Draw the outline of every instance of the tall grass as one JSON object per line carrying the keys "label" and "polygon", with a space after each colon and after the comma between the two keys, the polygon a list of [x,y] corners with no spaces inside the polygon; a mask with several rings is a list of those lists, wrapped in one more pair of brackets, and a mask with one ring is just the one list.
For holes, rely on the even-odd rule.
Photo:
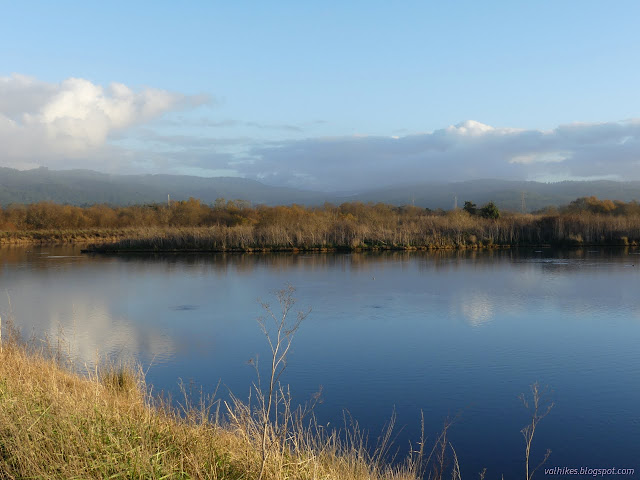
{"label": "tall grass", "polygon": [[104,252],[154,251],[264,251],[394,249],[400,250],[462,248],[485,248],[513,246],[549,245],[564,246],[597,245],[640,245],[640,217],[615,217],[599,215],[517,215],[496,220],[470,216],[459,210],[443,216],[432,215],[420,217],[409,223],[389,225],[385,227],[372,225],[363,221],[338,219],[323,226],[296,224],[280,226],[241,225],[233,226],[189,227],[166,229],[150,229],[117,241],[95,245],[90,250]]}
{"label": "tall grass", "polygon": [[[21,478],[158,478],[243,479],[258,478],[273,479],[418,479],[414,462],[393,466],[377,460],[366,448],[362,435],[357,431],[347,436],[337,431],[327,431],[315,422],[289,422],[286,437],[282,437],[275,428],[264,429],[262,418],[248,403],[236,399],[230,404],[227,415],[216,417],[213,413],[213,403],[186,404],[180,409],[149,395],[144,379],[137,370],[100,369],[88,375],[73,373],[56,363],[53,358],[16,343],[5,343],[0,356],[0,478],[14,479]],[[262,445],[267,447],[265,456]]]}

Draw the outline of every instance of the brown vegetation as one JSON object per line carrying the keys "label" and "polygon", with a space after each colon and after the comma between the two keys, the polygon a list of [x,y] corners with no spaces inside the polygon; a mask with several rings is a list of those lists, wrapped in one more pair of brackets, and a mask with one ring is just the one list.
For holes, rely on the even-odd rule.
{"label": "brown vegetation", "polygon": [[13,344],[4,346],[0,357],[0,479],[31,478],[63,479],[72,478],[171,478],[234,479],[257,478],[261,472],[264,479],[383,479],[413,480],[419,477],[416,463],[392,466],[373,456],[366,448],[366,441],[358,430],[346,436],[336,431],[326,432],[320,425],[295,423],[289,424],[286,439],[279,435],[279,430],[268,428],[265,443],[268,455],[263,455],[262,444],[264,431],[261,419],[248,405],[236,400],[226,418],[217,420],[211,403],[187,404],[180,410],[149,396],[142,377],[131,370],[99,370],[86,377],[69,372],[48,356],[33,352],[23,346]]}
{"label": "brown vegetation", "polygon": [[252,207],[244,202],[220,200],[210,206],[193,199],[166,205],[115,207],[96,205],[84,208],[46,203],[12,206],[0,211],[0,243],[27,241],[40,242],[46,241],[67,242],[93,241],[97,243],[119,241],[105,248],[111,251],[161,251],[184,250],[213,251],[369,249],[464,248],[535,245],[631,245],[640,243],[640,205],[636,202],[601,200],[591,197],[578,199],[563,209],[551,209],[533,214],[500,213],[498,218],[488,218],[460,209],[444,212],[409,206],[398,207],[384,204],[347,203],[337,206],[326,204],[322,207],[284,206],[271,207],[263,206]]}

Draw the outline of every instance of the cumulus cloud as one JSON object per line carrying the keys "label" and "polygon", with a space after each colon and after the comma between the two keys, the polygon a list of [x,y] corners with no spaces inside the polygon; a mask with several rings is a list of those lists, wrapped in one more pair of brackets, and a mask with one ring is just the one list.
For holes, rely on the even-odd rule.
{"label": "cumulus cloud", "polygon": [[110,134],[154,119],[168,112],[197,106],[210,100],[205,96],[189,96],[153,88],[133,89],[121,83],[113,83],[105,87],[80,78],[69,78],[59,83],[43,82],[31,77],[15,74],[7,77],[0,77],[0,141],[2,145],[1,160],[4,165],[22,167],[41,165],[56,167],[68,166],[64,162],[75,159],[95,156],[100,158],[100,151],[105,145]]}
{"label": "cumulus cloud", "polygon": [[457,181],[482,178],[557,180],[576,178],[601,178],[640,179],[640,119],[621,122],[564,125],[548,131],[510,128],[497,128],[474,121],[468,121],[428,133],[400,137],[358,136],[310,139],[280,143],[257,147],[251,152],[253,160],[245,165],[242,170],[246,175],[272,183],[313,187],[329,190],[350,190],[396,184],[430,181]]}

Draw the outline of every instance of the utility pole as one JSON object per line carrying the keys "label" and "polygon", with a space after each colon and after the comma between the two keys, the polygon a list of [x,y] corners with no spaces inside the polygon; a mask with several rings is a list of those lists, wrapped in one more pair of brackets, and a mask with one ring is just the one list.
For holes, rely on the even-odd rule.
{"label": "utility pole", "polygon": [[523,214],[526,213],[525,193],[525,191],[521,191],[521,211]]}
{"label": "utility pole", "polygon": [[454,198],[454,210],[457,210],[458,206],[457,201],[457,195],[455,195]]}
{"label": "utility pole", "polygon": [[167,206],[170,207],[170,194],[168,194],[167,197]]}

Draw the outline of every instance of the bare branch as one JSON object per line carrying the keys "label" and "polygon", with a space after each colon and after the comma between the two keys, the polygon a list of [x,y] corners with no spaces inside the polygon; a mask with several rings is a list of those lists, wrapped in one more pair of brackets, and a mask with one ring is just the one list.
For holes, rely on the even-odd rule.
{"label": "bare branch", "polygon": [[526,480],[532,480],[534,473],[547,461],[552,451],[548,449],[543,459],[534,469],[530,471],[530,463],[531,447],[537,426],[540,421],[549,414],[555,403],[549,401],[548,404],[546,398],[549,393],[548,387],[541,388],[537,381],[530,386],[532,401],[532,405],[524,394],[520,394],[520,399],[526,409],[530,412],[531,420],[521,431],[525,441],[525,460]]}
{"label": "bare branch", "polygon": [[[291,395],[288,388],[283,388],[280,384],[280,379],[287,366],[287,360],[295,334],[310,311],[298,312],[294,321],[290,319],[290,314],[296,302],[294,297],[295,287],[288,285],[275,293],[280,309],[280,313],[276,315],[269,304],[265,302],[259,302],[266,314],[258,319],[259,326],[266,339],[271,351],[269,381],[265,386],[266,391],[262,389],[257,361],[253,364],[258,377],[258,384],[255,388],[259,406],[259,413],[261,420],[261,442],[262,464],[258,479],[262,480],[265,472],[268,450],[268,439],[281,443],[280,448],[285,448],[288,426],[294,422],[294,413],[291,407]],[[305,409],[300,412],[299,421],[308,413]]]}

